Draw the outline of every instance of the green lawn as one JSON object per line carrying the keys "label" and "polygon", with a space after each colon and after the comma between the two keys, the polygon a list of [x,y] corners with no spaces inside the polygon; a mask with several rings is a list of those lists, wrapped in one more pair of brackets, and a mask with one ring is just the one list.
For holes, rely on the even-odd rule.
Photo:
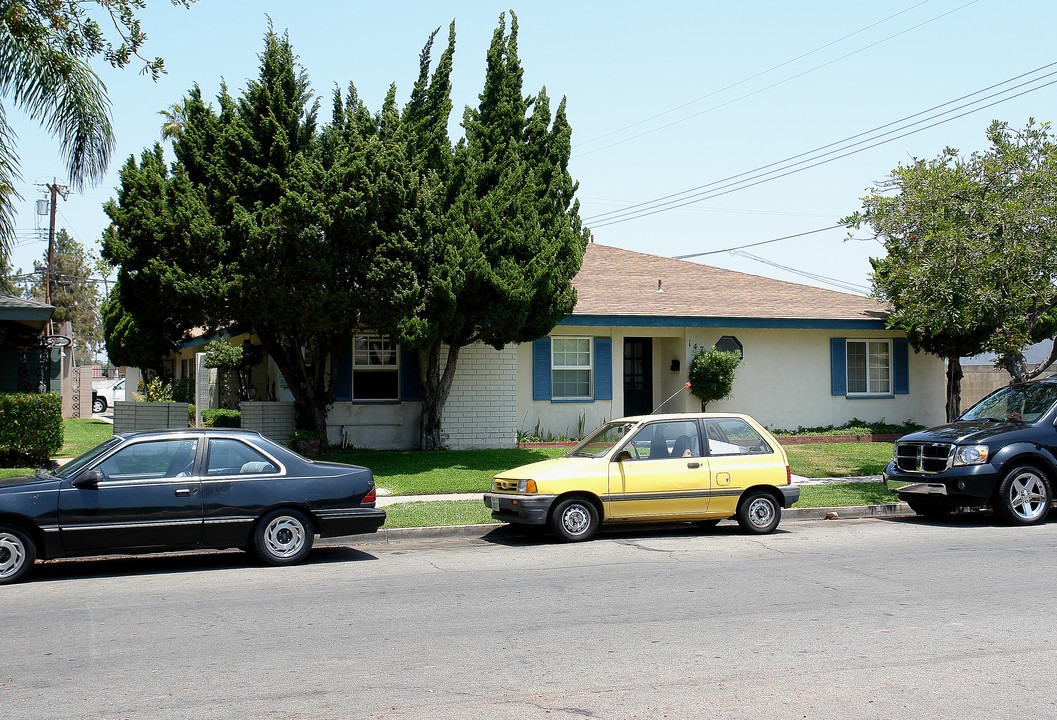
{"label": "green lawn", "polygon": [[113,435],[113,425],[97,419],[83,419],[75,418],[64,420],[64,445],[54,457],[67,458],[73,458],[97,445]]}
{"label": "green lawn", "polygon": [[893,443],[874,443],[826,443],[802,445],[786,445],[785,449],[789,459],[792,473],[811,478],[834,477],[849,477],[880,474],[888,462],[892,459]]}

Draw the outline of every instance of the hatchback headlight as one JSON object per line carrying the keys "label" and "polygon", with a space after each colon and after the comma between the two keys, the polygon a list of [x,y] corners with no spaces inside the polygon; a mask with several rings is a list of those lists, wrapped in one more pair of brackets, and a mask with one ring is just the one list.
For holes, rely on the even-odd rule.
{"label": "hatchback headlight", "polygon": [[985,445],[974,445],[972,446],[957,447],[955,451],[953,464],[957,466],[960,465],[970,465],[983,464],[988,461],[988,447]]}
{"label": "hatchback headlight", "polygon": [[534,480],[518,480],[518,493],[536,493],[537,489],[536,484]]}

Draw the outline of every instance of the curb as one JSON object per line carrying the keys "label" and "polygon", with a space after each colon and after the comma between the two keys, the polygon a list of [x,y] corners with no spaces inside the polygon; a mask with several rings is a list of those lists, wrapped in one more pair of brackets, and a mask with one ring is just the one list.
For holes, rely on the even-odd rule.
{"label": "curb", "polygon": [[[333,538],[321,539],[315,545],[320,546],[349,544],[349,538],[355,545],[385,544],[418,540],[482,538],[498,530],[510,528],[505,522],[459,526],[444,526],[380,529],[375,533]],[[826,521],[905,516],[914,514],[906,503],[787,509],[782,512],[782,521]],[[664,523],[652,524],[647,523],[642,526],[664,527]],[[827,518],[831,513],[837,516]]]}

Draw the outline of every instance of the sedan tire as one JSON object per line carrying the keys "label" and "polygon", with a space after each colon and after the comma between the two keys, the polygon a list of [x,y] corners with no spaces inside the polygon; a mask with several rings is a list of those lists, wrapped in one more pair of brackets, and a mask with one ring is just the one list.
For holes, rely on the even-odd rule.
{"label": "sedan tire", "polygon": [[258,523],[254,532],[253,543],[254,553],[263,563],[274,566],[292,565],[302,562],[307,556],[312,546],[314,538],[314,529],[312,524],[302,511],[291,509],[279,509],[264,515]]}
{"label": "sedan tire", "polygon": [[568,542],[577,542],[589,540],[595,533],[599,525],[599,514],[594,504],[589,500],[583,497],[573,497],[562,501],[555,506],[550,519],[552,530],[562,540]]}
{"label": "sedan tire", "polygon": [[1046,474],[1033,465],[1020,465],[1009,471],[1003,478],[995,492],[993,503],[994,511],[1005,521],[1014,525],[1032,525],[1043,521],[1049,513],[1052,501],[1052,492]]}
{"label": "sedan tire", "polygon": [[20,528],[6,524],[0,524],[0,584],[6,584],[18,582],[25,578],[31,570],[37,556],[36,545],[32,538]]}
{"label": "sedan tire", "polygon": [[766,534],[771,532],[778,526],[781,515],[781,506],[775,497],[769,492],[762,490],[757,490],[743,497],[738,507],[737,514],[737,520],[743,531],[752,534]]}

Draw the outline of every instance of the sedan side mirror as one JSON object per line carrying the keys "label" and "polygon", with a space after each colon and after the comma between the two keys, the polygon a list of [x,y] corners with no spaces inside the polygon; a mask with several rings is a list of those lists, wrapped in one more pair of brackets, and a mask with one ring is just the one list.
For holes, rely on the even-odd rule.
{"label": "sedan side mirror", "polygon": [[81,488],[95,488],[102,479],[102,474],[97,470],[90,470],[80,475],[71,483],[74,487]]}

